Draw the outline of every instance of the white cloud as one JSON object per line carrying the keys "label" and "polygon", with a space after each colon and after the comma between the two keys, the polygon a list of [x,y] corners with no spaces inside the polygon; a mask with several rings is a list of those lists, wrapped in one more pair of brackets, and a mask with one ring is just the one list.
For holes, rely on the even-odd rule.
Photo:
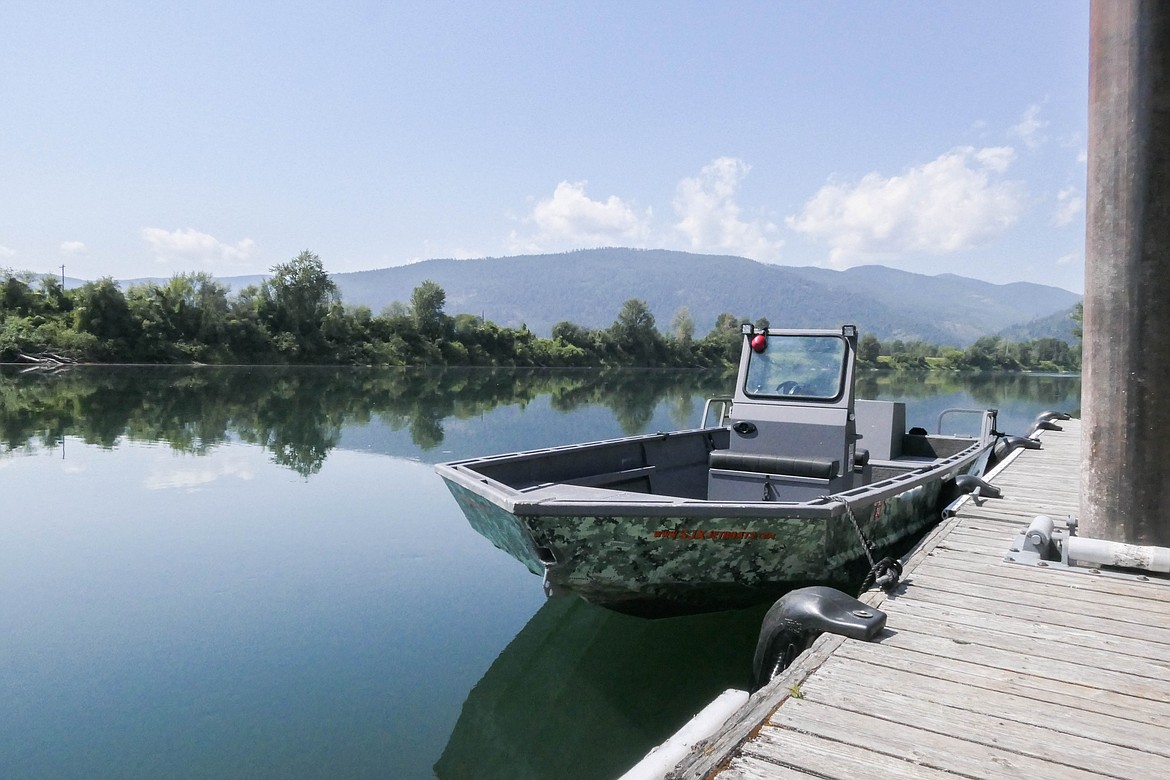
{"label": "white cloud", "polygon": [[87,247],[82,241],[65,241],[60,244],[59,248],[62,253],[69,255],[82,255],[87,253]]}
{"label": "white cloud", "polygon": [[830,181],[806,203],[802,211],[786,220],[790,228],[813,239],[826,241],[830,248],[830,263],[838,269],[871,261],[877,256],[916,253],[944,254],[964,250],[986,243],[1016,222],[1023,202],[1021,183],[995,180],[995,176],[1006,171],[1015,153],[1007,147],[984,148],[960,147],[901,175],[887,178],[873,171],[854,184]]}
{"label": "white cloud", "polygon": [[12,257],[16,255],[16,251],[12,249],[5,246],[0,245],[0,257]]}
{"label": "white cloud", "polygon": [[974,159],[983,166],[996,173],[1004,173],[1015,158],[1015,151],[1010,147],[990,147],[981,149],[975,152]]}
{"label": "white cloud", "polygon": [[1069,224],[1085,210],[1085,199],[1077,189],[1070,187],[1059,191],[1057,198],[1058,203],[1056,212],[1053,216],[1053,224],[1057,226],[1064,226]]}
{"label": "white cloud", "polygon": [[144,478],[143,485],[147,490],[178,490],[186,492],[194,492],[225,477],[233,477],[247,481],[256,477],[253,467],[244,461],[234,462],[230,459],[197,467],[186,468],[178,467],[161,467],[152,469]]}
{"label": "white cloud", "polygon": [[1082,256],[1077,253],[1070,253],[1058,257],[1055,262],[1058,266],[1069,265],[1073,264],[1075,262],[1082,262]]}
{"label": "white cloud", "polygon": [[234,244],[226,244],[212,236],[190,228],[171,231],[150,227],[141,229],[141,236],[150,246],[159,261],[177,261],[206,263],[234,263],[246,261],[252,257],[255,247],[254,241],[246,238]]}
{"label": "white cloud", "polygon": [[682,179],[678,184],[673,204],[679,219],[674,228],[687,238],[692,249],[702,251],[718,250],[763,261],[776,260],[783,241],[773,237],[777,230],[775,224],[762,219],[746,221],[741,218],[741,211],[735,199],[740,183],[750,170],[750,166],[736,158],[722,157],[714,160],[703,168],[698,177]]}
{"label": "white cloud", "polygon": [[514,230],[509,237],[509,246],[512,251],[534,252],[607,246],[640,246],[645,242],[649,229],[650,211],[641,216],[628,204],[613,194],[603,201],[591,200],[586,193],[587,182],[572,183],[563,180],[555,189],[551,197],[537,202],[529,216],[522,221],[533,227],[533,231],[526,234]]}
{"label": "white cloud", "polygon": [[1043,134],[1043,130],[1048,126],[1048,122],[1039,118],[1041,108],[1041,104],[1033,104],[1027,108],[1020,122],[1010,128],[1009,133],[1014,136],[1019,137],[1029,148],[1034,149],[1046,141],[1047,137]]}

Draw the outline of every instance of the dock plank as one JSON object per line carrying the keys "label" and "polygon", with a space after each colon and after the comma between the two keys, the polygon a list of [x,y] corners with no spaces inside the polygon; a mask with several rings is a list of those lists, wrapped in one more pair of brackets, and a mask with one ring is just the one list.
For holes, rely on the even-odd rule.
{"label": "dock plank", "polygon": [[1047,677],[1037,677],[1024,672],[956,658],[938,657],[903,648],[878,646],[866,643],[852,642],[842,646],[838,651],[842,658],[853,658],[881,666],[887,666],[928,677],[959,682],[971,688],[971,696],[983,696],[982,691],[998,691],[1009,692],[1043,701],[1051,701],[1063,705],[1071,718],[1083,717],[1083,712],[1103,713],[1121,719],[1155,726],[1165,731],[1170,728],[1170,702],[1161,702],[1117,692],[1107,688]]}
{"label": "dock plank", "polygon": [[[1170,600],[1151,598],[1162,589],[1149,587],[1150,598],[1138,598],[1130,594],[1112,592],[1108,589],[1077,588],[1081,581],[1058,575],[1051,568],[1031,570],[1032,579],[1023,581],[1017,575],[1032,568],[1007,563],[995,569],[980,571],[939,567],[914,572],[914,581],[919,588],[942,587],[944,581],[952,587],[997,588],[1006,592],[1009,597],[1029,598],[1035,603],[1045,603],[1048,599],[1091,598],[1095,604],[1105,608],[1138,613],[1146,616],[1143,620],[1157,624],[1170,626]],[[1087,587],[1089,576],[1085,575]]]}
{"label": "dock plank", "polygon": [[[918,765],[913,762],[882,755],[871,755],[834,741],[795,731],[785,733],[782,756],[773,750],[752,748],[732,759],[728,768],[719,774],[720,780],[775,780],[779,778],[821,778],[825,780],[854,780],[873,777],[894,777],[909,780],[956,780],[953,773]],[[793,767],[816,767],[816,770],[801,770]]]}
{"label": "dock plank", "polygon": [[967,500],[906,556],[904,581],[893,594],[869,593],[862,599],[887,613],[886,630],[870,643],[825,636],[730,720],[723,733],[702,745],[668,777],[689,779],[844,778],[887,776],[919,778],[1140,778],[1170,776],[1170,580],[1093,574],[1087,571],[1004,562],[1017,533],[1041,513],[1052,517],[1058,529],[1079,512],[1080,421],[1061,422],[1064,430],[1041,432],[1042,449],[1015,452],[988,479],[1003,491],[1003,498]]}
{"label": "dock plank", "polygon": [[940,631],[958,626],[958,630],[951,630],[946,634],[952,638],[972,631],[982,637],[1001,637],[995,641],[1008,642],[1019,648],[1014,639],[1025,639],[1062,656],[1075,656],[1082,661],[1087,660],[1080,650],[1089,650],[1127,657],[1137,657],[1164,663],[1170,656],[1170,629],[1156,629],[1155,639],[1142,639],[1119,636],[1110,630],[1117,623],[1109,621],[1084,621],[1078,626],[1062,625],[1062,615],[1045,615],[1045,621],[1023,619],[1017,615],[1005,615],[971,606],[948,606],[917,599],[899,599],[899,619],[894,627],[898,630],[915,630],[914,618],[934,621],[931,625]]}
{"label": "dock plank", "polygon": [[1035,780],[1088,780],[1100,775],[1079,768],[1020,754],[1010,750],[979,745],[962,738],[802,699],[790,699],[768,722],[769,728],[761,730],[758,740],[761,755],[767,751],[783,755],[786,729],[811,733],[870,754],[876,754],[976,778],[1031,778]]}
{"label": "dock plank", "polygon": [[[1065,569],[1049,567],[1043,575],[1053,585],[1065,588],[1070,592],[1075,591],[1109,593],[1127,596],[1139,600],[1148,599],[1155,604],[1162,602],[1170,593],[1170,583],[1160,580],[1139,581],[1090,573],[1100,571],[1093,569]],[[955,569],[972,572],[980,572],[1006,578],[1018,579],[1025,583],[1034,581],[1037,576],[1032,566],[1022,565],[1002,566],[1000,560],[986,556],[942,549],[935,552],[932,556],[934,563],[940,570]]]}
{"label": "dock plank", "polygon": [[[993,715],[1004,721],[1045,728],[1051,731],[1126,749],[1157,754],[1163,767],[1170,758],[1170,745],[1164,741],[1164,728],[1091,710],[1079,710],[1076,717],[1069,717],[1069,710],[1057,702],[1019,691],[994,688],[982,688],[977,696],[971,696],[971,684],[889,666],[882,666],[840,654],[824,665],[802,690],[806,697],[827,701],[830,696],[841,696],[835,690],[825,695],[811,685],[815,679],[820,684],[857,692],[852,701],[842,700],[839,706],[864,706],[899,717],[907,707],[917,708],[920,701],[986,715]],[[878,692],[884,699],[875,698],[872,692],[874,681],[881,681],[883,691]],[[985,738],[994,739],[1001,728],[988,729]],[[1015,728],[1008,723],[1006,731]]]}
{"label": "dock plank", "polygon": [[[1078,610],[1098,618],[1126,621],[1145,625],[1150,623],[1150,613],[1145,610],[1145,603],[1122,606],[1114,604],[1098,604],[1096,599],[1105,594],[1062,593],[1058,595],[1050,592],[1043,598],[1033,597],[1031,603],[1044,604],[1055,610]],[[968,594],[1011,601],[1017,600],[1018,594],[1013,590],[1007,590],[992,578],[979,580],[973,577],[965,579],[949,572],[944,575],[933,572],[924,572],[920,570],[911,575],[911,586]]]}
{"label": "dock plank", "polygon": [[1139,698],[1162,700],[1170,699],[1170,679],[1160,680],[1156,677],[1160,665],[1146,664],[1141,668],[1146,674],[1137,675],[1111,669],[1095,669],[1082,664],[1077,660],[1067,660],[1025,654],[963,639],[938,636],[904,630],[888,631],[874,641],[881,644],[904,648],[945,659],[963,660],[1018,672],[1043,679],[1068,681],[1087,686],[1098,686]]}
{"label": "dock plank", "polygon": [[[977,609],[982,612],[1006,618],[1016,618],[1044,624],[1050,624],[1101,632],[1113,636],[1160,642],[1164,641],[1168,631],[1165,626],[1154,626],[1144,622],[1134,622],[1115,619],[1113,615],[1096,615],[1060,609],[1060,604],[1050,601],[1020,601],[996,592],[980,595],[967,592],[961,589],[951,591],[934,588],[914,590],[913,602],[935,604],[945,607]],[[1079,604],[1074,596],[1069,599]]]}
{"label": "dock plank", "polygon": [[937,735],[954,736],[987,748],[1000,749],[1052,763],[1081,768],[1107,776],[1143,780],[1149,776],[1170,776],[1170,758],[1163,755],[1151,755],[1143,749],[1104,742],[1096,734],[1091,737],[1064,732],[1059,734],[1053,724],[1032,722],[1030,714],[1035,709],[1027,699],[1000,696],[992,700],[971,700],[969,696],[957,696],[942,702],[937,694],[924,696],[917,690],[923,681],[901,679],[896,686],[894,676],[869,667],[870,677],[855,667],[853,673],[841,673],[841,667],[851,665],[835,658],[801,687],[806,700],[904,725]]}
{"label": "dock plank", "polygon": [[[1062,664],[1068,663],[1078,666],[1091,666],[1095,672],[1117,672],[1129,678],[1146,678],[1132,680],[1133,685],[1149,691],[1152,696],[1160,691],[1170,699],[1170,665],[1163,654],[1159,660],[1120,652],[1120,647],[1101,649],[1089,647],[1087,641],[1071,647],[1047,637],[1037,638],[1024,633],[1003,630],[1001,624],[985,620],[970,624],[955,620],[917,615],[908,610],[900,610],[892,627],[888,626],[886,635],[879,636],[875,641],[885,644],[928,640],[932,648],[938,647],[938,642],[950,642],[941,646],[949,651],[954,644],[963,649],[954,651],[953,657],[962,657],[977,652],[990,663],[1017,664],[1039,660],[1053,674],[1071,674]],[[1023,661],[999,657],[998,652],[1023,656]]]}

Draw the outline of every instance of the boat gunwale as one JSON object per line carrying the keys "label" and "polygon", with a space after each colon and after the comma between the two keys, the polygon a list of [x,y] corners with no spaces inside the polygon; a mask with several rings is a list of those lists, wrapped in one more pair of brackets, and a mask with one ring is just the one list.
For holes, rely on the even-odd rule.
{"label": "boat gunwale", "polygon": [[[474,469],[477,464],[494,463],[547,452],[564,451],[585,446],[659,438],[677,434],[658,433],[450,462],[436,465],[436,470],[442,478],[476,493],[516,516],[702,517],[831,518],[845,514],[849,506],[868,506],[878,501],[883,501],[938,478],[942,473],[974,461],[991,445],[972,438],[969,446],[952,455],[929,462],[879,481],[802,502],[758,501],[720,501],[628,492],[600,487],[577,487],[576,491],[598,492],[597,499],[548,497],[525,500],[525,489],[515,488],[486,476]],[[565,483],[551,483],[544,489]],[[695,429],[681,433],[715,429]],[[947,437],[964,440],[970,437]]]}

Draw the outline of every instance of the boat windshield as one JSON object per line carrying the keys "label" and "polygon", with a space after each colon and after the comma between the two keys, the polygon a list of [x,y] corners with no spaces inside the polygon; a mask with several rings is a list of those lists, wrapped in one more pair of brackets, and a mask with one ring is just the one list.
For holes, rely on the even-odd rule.
{"label": "boat windshield", "polygon": [[762,351],[750,350],[744,391],[750,396],[758,397],[796,398],[815,400],[836,400],[841,396],[845,375],[846,342],[842,337],[833,335],[801,335],[781,336],[769,335]]}

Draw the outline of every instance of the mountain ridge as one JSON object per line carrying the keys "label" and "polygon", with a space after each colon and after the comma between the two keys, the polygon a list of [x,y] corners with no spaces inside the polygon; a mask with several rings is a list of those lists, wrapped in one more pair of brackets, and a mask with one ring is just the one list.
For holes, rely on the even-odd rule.
{"label": "mountain ridge", "polygon": [[679,307],[688,307],[698,336],[708,332],[721,312],[752,319],[766,317],[773,326],[811,327],[852,323],[882,339],[921,340],[958,346],[1069,309],[1082,296],[1056,287],[1026,282],[995,284],[951,274],[929,276],[876,265],[861,266],[841,271],[821,268],[774,265],[730,255],[702,255],[671,250],[608,248],[552,254],[469,259],[433,259],[402,266],[331,275],[347,304],[368,306],[376,311],[395,301],[407,302],[414,287],[430,278],[446,291],[448,314],[470,313],[509,327],[524,325],[539,335],[547,335],[555,323],[567,320],[585,327],[606,327],[614,321],[624,301],[634,297],[646,301],[660,330],[667,330]]}
{"label": "mountain ridge", "polygon": [[[709,332],[721,312],[755,321],[763,316],[774,327],[830,327],[850,323],[882,340],[920,340],[942,345],[966,346],[982,336],[1024,334],[1038,330],[1071,340],[1071,327],[1062,327],[1063,319],[1082,296],[1057,287],[1027,282],[991,283],[951,273],[926,275],[878,265],[862,265],[839,271],[827,268],[768,264],[733,255],[706,255],[662,249],[605,248],[546,254],[466,259],[438,258],[378,269],[330,274],[347,305],[366,306],[377,313],[394,302],[408,303],[414,288],[429,279],[445,289],[447,314],[473,314],[507,327],[525,326],[538,335],[548,336],[556,322],[567,321],[592,329],[612,325],[626,299],[639,298],[647,303],[660,330],[667,331],[676,312],[685,305],[693,321],[696,337]],[[217,278],[235,291],[264,279],[259,275]],[[135,279],[124,284],[167,280]],[[1042,323],[1045,327],[1029,328],[1029,323]]]}

